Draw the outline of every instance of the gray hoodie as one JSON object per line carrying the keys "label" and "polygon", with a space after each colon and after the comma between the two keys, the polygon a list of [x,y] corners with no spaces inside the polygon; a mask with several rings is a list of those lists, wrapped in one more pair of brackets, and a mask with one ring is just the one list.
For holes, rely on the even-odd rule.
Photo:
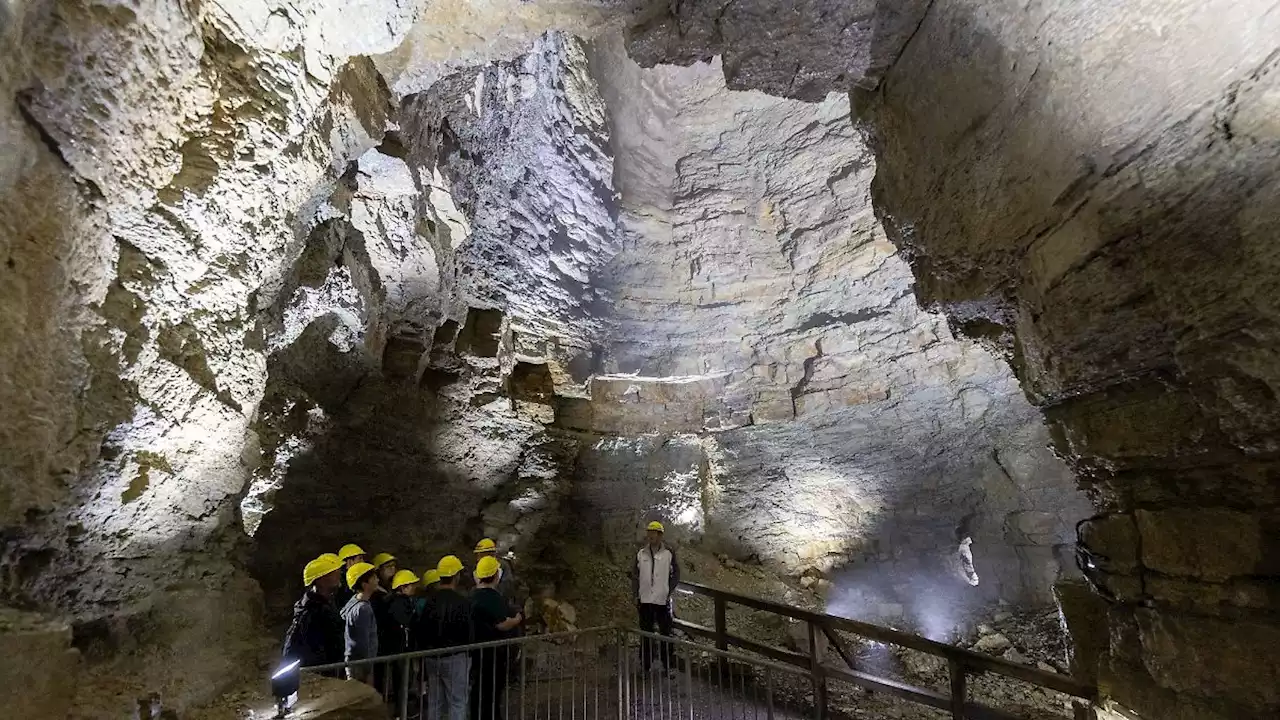
{"label": "gray hoodie", "polygon": [[345,624],[345,660],[350,661],[370,658],[378,656],[378,642],[377,627],[373,608],[370,602],[363,599],[358,595],[354,595],[340,611]]}

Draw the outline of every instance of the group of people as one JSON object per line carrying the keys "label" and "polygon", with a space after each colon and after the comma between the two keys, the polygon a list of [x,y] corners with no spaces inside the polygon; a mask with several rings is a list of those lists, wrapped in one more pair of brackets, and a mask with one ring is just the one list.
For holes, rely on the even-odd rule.
{"label": "group of people", "polygon": [[[462,560],[451,554],[422,576],[401,568],[393,554],[382,552],[366,561],[366,552],[356,544],[346,544],[336,553],[324,553],[307,563],[302,573],[305,592],[295,604],[293,618],[284,640],[284,656],[304,667],[365,660],[418,650],[445,650],[517,637],[524,621],[522,592],[508,558],[500,558],[495,541],[485,537],[475,547],[475,562],[469,583]],[[426,707],[428,720],[467,720],[468,712],[478,720],[499,720],[504,694],[519,648],[499,647],[475,651],[441,652],[421,659],[426,682]],[[664,526],[655,520],[646,526],[646,544],[638,551],[632,573],[632,587],[642,631],[672,634],[671,597],[679,582],[680,570],[674,549],[664,542]],[[396,696],[401,680],[384,662],[347,665],[346,678],[369,683]],[[652,643],[643,643],[642,656],[646,670],[652,664]],[[672,669],[671,648],[668,644],[661,657],[663,668]]]}
{"label": "group of people", "polygon": [[[485,537],[475,546],[475,566],[468,581],[463,562],[455,555],[444,557],[421,577],[411,570],[399,568],[397,558],[384,551],[367,560],[365,551],[358,545],[346,544],[336,553],[325,553],[307,563],[303,571],[304,594],[294,605],[294,616],[284,640],[284,656],[306,667],[364,660],[418,650],[441,650],[516,637],[524,618],[515,577],[508,559],[499,558],[495,541]],[[428,718],[439,719],[445,712],[450,720],[466,720],[469,705],[474,718],[496,719],[510,669],[506,661],[511,652],[441,653],[422,659],[427,685]],[[346,667],[346,678],[369,683],[395,697],[402,679],[386,663],[366,663]]]}

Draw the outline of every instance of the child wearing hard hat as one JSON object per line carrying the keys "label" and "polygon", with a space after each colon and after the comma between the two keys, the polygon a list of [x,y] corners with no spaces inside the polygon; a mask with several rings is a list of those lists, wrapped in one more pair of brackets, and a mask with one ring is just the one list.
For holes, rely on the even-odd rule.
{"label": "child wearing hard hat", "polygon": [[422,576],[421,586],[415,594],[414,603],[414,611],[415,617],[421,617],[429,598],[433,596],[437,590],[440,582],[440,577],[437,569],[433,568],[424,573]]}
{"label": "child wearing hard hat", "polygon": [[341,583],[335,594],[336,606],[342,609],[350,599],[354,593],[347,583],[345,575],[345,571],[357,564],[364,562],[365,553],[361,547],[351,542],[342,546],[337,555],[344,565],[344,570]]}
{"label": "child wearing hard hat", "polygon": [[385,590],[389,590],[395,575],[398,571],[398,565],[395,556],[387,552],[382,552],[375,555],[370,563],[377,569],[380,587]]}
{"label": "child wearing hard hat", "polygon": [[391,582],[391,590],[387,604],[387,615],[390,631],[387,635],[392,644],[382,649],[382,654],[389,655],[409,651],[410,647],[409,633],[415,612],[414,596],[421,578],[410,570],[398,570]]}
{"label": "child wearing hard hat", "polygon": [[[477,644],[513,638],[523,619],[523,615],[520,611],[512,612],[507,601],[498,590],[503,570],[497,558],[489,556],[480,559],[474,574],[477,586],[472,595],[472,616]],[[508,680],[509,647],[481,649],[473,659],[471,699],[472,717],[500,719],[504,693]]]}
{"label": "child wearing hard hat", "polygon": [[332,601],[333,595],[343,582],[340,576],[344,565],[336,554],[325,553],[307,563],[302,574],[305,591],[294,607],[293,619],[285,635],[283,657],[299,661],[302,667],[342,662],[344,658],[343,632],[344,622]]}
{"label": "child wearing hard hat", "polygon": [[[345,622],[345,660],[349,662],[376,657],[379,651],[377,625],[370,600],[379,587],[376,569],[370,563],[356,563],[346,570],[347,583],[354,593],[340,612]],[[348,678],[371,683],[373,677],[370,664],[348,668]]]}
{"label": "child wearing hard hat", "polygon": [[[445,556],[436,567],[439,583],[437,590],[428,597],[415,624],[414,634],[416,650],[439,650],[471,644],[474,638],[469,599],[458,590],[464,567],[456,556]],[[467,652],[458,652],[424,658],[423,663],[428,682],[428,719],[439,720],[447,706],[449,720],[467,720],[468,688],[471,660]]]}
{"label": "child wearing hard hat", "polygon": [[[384,551],[374,555],[371,563],[376,571],[378,579],[378,588],[370,600],[378,628],[379,648],[382,655],[397,653],[403,645],[403,638],[397,638],[393,620],[389,617],[389,607],[392,596],[392,582],[397,570],[396,558],[391,554]],[[389,668],[386,664],[377,664],[374,669],[374,683],[377,688],[390,690],[386,673]]]}
{"label": "child wearing hard hat", "polygon": [[[386,656],[410,651],[410,630],[414,613],[413,593],[421,579],[410,570],[398,570],[389,582],[390,591],[382,594],[385,599],[382,603],[384,610],[377,618],[379,634],[379,654]],[[399,698],[402,677],[393,665],[379,665],[385,669],[381,674],[380,686],[387,688],[389,698]]]}
{"label": "child wearing hard hat", "polygon": [[[661,522],[653,521],[646,526],[646,544],[638,551],[632,574],[632,593],[638,607],[640,630],[671,637],[673,626],[671,598],[680,581],[680,568],[674,549],[664,541],[665,529]],[[642,662],[645,670],[649,671],[652,660],[652,641],[646,637],[641,647]],[[664,668],[672,670],[674,650],[669,644],[663,643],[661,657]]]}

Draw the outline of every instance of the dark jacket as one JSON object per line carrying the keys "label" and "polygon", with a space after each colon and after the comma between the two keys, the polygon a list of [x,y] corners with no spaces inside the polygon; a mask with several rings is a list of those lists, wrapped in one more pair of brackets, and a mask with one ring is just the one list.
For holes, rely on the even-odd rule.
{"label": "dark jacket", "polygon": [[497,626],[515,615],[498,589],[494,587],[479,587],[472,593],[471,602],[475,642],[480,643],[498,641],[517,636],[516,629],[499,630]]}
{"label": "dark jacket", "polygon": [[[413,598],[394,591],[383,603],[383,616],[378,618],[380,638],[379,642],[381,655],[391,655],[413,650],[411,632],[415,610]],[[384,620],[386,627],[384,631]]]}
{"label": "dark jacket", "polygon": [[412,634],[416,649],[421,650],[429,650],[460,646],[470,644],[474,641],[470,601],[454,589],[441,588],[428,598],[416,623]]}
{"label": "dark jacket", "polygon": [[344,660],[344,622],[333,603],[313,590],[309,589],[294,605],[293,618],[284,640],[283,656],[299,660],[304,667],[340,662]]}

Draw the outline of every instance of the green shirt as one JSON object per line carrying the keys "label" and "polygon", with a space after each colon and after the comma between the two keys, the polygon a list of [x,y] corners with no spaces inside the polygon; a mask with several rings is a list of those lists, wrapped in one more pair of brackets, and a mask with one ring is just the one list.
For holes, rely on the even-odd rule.
{"label": "green shirt", "polygon": [[511,617],[507,603],[499,591],[493,588],[481,587],[474,591],[471,595],[473,624],[475,629],[475,639],[477,643],[495,641],[513,637],[514,633],[510,630],[506,631],[499,630],[496,626]]}

